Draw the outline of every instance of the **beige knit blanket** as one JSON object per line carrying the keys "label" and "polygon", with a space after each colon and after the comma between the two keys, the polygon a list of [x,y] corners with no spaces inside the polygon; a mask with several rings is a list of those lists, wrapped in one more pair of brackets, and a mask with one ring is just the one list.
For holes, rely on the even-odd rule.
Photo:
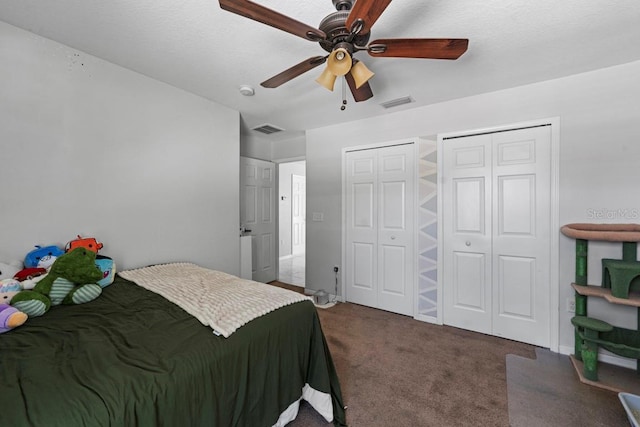
{"label": "beige knit blanket", "polygon": [[118,272],[119,275],[161,296],[174,303],[199,320],[203,325],[211,327],[215,333],[228,337],[240,327],[252,320],[276,309],[293,303],[310,299],[304,295],[284,289],[240,278],[223,272],[207,269],[191,263],[171,263]]}

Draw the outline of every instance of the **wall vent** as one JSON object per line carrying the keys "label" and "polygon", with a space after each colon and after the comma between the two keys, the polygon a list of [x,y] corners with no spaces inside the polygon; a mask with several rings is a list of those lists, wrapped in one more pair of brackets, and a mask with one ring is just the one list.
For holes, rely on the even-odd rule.
{"label": "wall vent", "polygon": [[283,131],[284,129],[275,126],[270,124],[265,124],[252,128],[252,130],[263,133],[268,135],[279,132]]}
{"label": "wall vent", "polygon": [[414,100],[409,96],[405,96],[407,97],[403,97],[388,101],[384,102],[380,104],[383,108],[387,109],[414,102]]}

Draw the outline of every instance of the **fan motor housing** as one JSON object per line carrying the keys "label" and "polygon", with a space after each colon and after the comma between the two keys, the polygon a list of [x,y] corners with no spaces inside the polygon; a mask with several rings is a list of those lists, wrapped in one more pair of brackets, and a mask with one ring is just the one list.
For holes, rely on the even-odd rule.
{"label": "fan motor housing", "polygon": [[351,9],[353,4],[353,0],[332,0],[335,8],[339,11],[342,10],[349,10]]}
{"label": "fan motor housing", "polygon": [[[327,35],[327,39],[319,42],[321,47],[328,52],[332,52],[336,45],[346,41],[350,34],[349,28],[348,30],[345,24],[350,12],[349,10],[339,10],[329,15],[322,20],[319,25],[319,29]],[[368,42],[370,37],[370,33],[362,35],[356,35],[352,40],[351,44],[359,46],[365,46]]]}

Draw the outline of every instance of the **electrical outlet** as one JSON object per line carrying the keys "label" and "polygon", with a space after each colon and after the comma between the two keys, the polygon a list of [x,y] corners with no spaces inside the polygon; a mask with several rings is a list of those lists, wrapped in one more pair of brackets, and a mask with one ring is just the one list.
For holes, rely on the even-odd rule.
{"label": "electrical outlet", "polygon": [[566,308],[567,312],[574,313],[575,313],[575,298],[567,298],[566,303]]}

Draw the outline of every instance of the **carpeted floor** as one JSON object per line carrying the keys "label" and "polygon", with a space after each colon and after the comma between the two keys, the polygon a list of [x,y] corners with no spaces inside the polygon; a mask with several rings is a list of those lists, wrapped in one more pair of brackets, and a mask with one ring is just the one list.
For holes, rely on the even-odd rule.
{"label": "carpeted floor", "polygon": [[[344,303],[327,310],[317,310],[340,378],[349,426],[357,427],[392,426],[396,427],[437,426],[509,426],[505,360],[507,354],[517,354],[524,357],[535,357],[533,346],[444,326],[436,326],[417,321],[411,318],[353,304]],[[289,425],[296,427],[328,426],[329,425],[307,406],[303,406],[298,419]]]}
{"label": "carpeted floor", "polygon": [[[615,393],[598,390],[580,383],[567,357],[525,344],[450,327],[428,324],[408,317],[349,303],[341,303],[329,309],[318,311],[341,383],[348,424],[352,427],[508,426],[517,427],[560,426],[612,426],[625,425],[626,417]],[[288,426],[297,427],[326,427],[331,426],[303,401],[298,418]],[[301,292],[305,289],[275,282],[273,284]]]}

